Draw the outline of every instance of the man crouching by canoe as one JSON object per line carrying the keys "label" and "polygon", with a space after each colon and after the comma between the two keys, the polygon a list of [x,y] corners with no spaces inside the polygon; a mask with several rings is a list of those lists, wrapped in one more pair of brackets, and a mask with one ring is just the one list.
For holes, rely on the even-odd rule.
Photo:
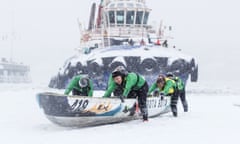
{"label": "man crouching by canoe", "polygon": [[72,93],[72,95],[84,96],[88,96],[92,97],[93,95],[93,85],[92,81],[87,77],[89,76],[80,75],[78,75],[72,78],[72,79],[68,85],[64,93],[66,95],[68,95],[71,91]]}
{"label": "man crouching by canoe", "polygon": [[148,85],[144,78],[141,76],[137,74],[132,72],[128,73],[123,66],[118,66],[112,73],[109,79],[107,91],[105,93],[103,97],[110,97],[112,92],[118,87],[122,87],[123,91],[122,95],[119,95],[120,98],[122,102],[124,102],[124,98],[127,98],[128,94],[132,91],[133,91],[137,94],[139,107],[143,116],[143,121],[148,121],[148,112],[146,104],[147,95],[148,89]]}

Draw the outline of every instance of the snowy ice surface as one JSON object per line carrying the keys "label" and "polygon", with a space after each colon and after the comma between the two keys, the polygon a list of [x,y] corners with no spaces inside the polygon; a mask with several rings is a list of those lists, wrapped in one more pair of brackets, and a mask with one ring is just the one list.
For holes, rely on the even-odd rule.
{"label": "snowy ice surface", "polygon": [[[108,144],[139,143],[155,143],[174,144],[178,143],[191,144],[211,144],[215,143],[220,144],[224,144],[228,143],[233,144],[239,144],[240,114],[240,93],[235,89],[221,88],[222,92],[215,88],[206,89],[206,85],[189,84],[188,87],[187,97],[190,107],[190,112],[184,113],[180,102],[178,105],[179,111],[179,115],[176,119],[169,113],[155,118],[151,118],[148,122],[144,123],[140,120],[136,120],[117,124],[113,124],[94,127],[82,128],[67,128],[56,125],[47,120],[38,105],[35,97],[36,93],[44,91],[57,91],[53,89],[46,88],[45,86],[30,84],[23,85],[21,84],[1,84],[0,91],[0,95],[1,99],[0,104],[0,111],[1,115],[0,122],[0,144],[52,144],[81,143],[93,144],[100,143]],[[95,92],[96,97],[99,92]],[[62,91],[58,91],[60,94]]]}

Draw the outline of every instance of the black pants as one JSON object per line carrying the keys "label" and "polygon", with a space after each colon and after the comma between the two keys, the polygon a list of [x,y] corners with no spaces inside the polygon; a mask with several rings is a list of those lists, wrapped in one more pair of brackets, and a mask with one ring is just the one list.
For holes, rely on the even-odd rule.
{"label": "black pants", "polygon": [[182,103],[182,105],[185,113],[186,112],[188,111],[188,104],[186,100],[185,89],[181,90],[178,91],[178,96],[179,96]]}
{"label": "black pants", "polygon": [[76,89],[73,89],[72,92],[73,95],[83,96],[87,96],[88,94],[86,92],[82,92]]}
{"label": "black pants", "polygon": [[[143,116],[143,120],[148,120],[148,111],[146,103],[147,99],[147,95],[148,89],[149,88],[147,82],[145,82],[143,86],[140,89],[136,90],[131,90],[128,95],[127,98],[136,98],[137,96],[138,100],[138,104],[141,112]],[[123,89],[122,87],[117,87],[115,91],[114,92],[114,96],[118,96],[122,94],[124,90]]]}
{"label": "black pants", "polygon": [[169,96],[171,96],[171,100],[170,104],[171,110],[173,114],[173,116],[177,117],[177,108],[178,94],[179,93],[175,92],[171,95]]}
{"label": "black pants", "polygon": [[148,87],[149,89],[147,82],[145,82],[143,86],[139,89],[135,91],[138,97],[138,101],[139,107],[143,116],[143,120],[148,120],[148,111],[146,101],[147,101],[147,97]]}

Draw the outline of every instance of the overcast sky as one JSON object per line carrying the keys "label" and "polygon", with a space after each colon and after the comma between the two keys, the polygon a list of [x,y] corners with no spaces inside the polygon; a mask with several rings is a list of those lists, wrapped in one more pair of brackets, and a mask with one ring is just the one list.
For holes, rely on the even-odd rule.
{"label": "overcast sky", "polygon": [[[87,24],[91,5],[94,0],[33,0],[0,0],[0,57],[11,57],[17,61],[22,62],[31,66],[31,72],[33,79],[44,82],[49,80],[52,75],[56,73],[58,68],[62,65],[66,58],[74,54],[74,48],[79,47],[79,31],[77,21],[78,17],[82,23]],[[240,3],[236,0],[182,0],[146,0],[148,6],[153,9],[150,17],[149,24],[153,21],[158,22],[163,19],[165,23],[172,25],[173,27],[176,46],[186,53],[195,56],[199,64],[199,76],[200,80],[206,80],[213,81],[220,78],[224,81],[229,81],[229,72],[233,75],[237,75],[240,71],[237,65],[240,60],[239,55],[239,35],[240,31],[239,8]],[[12,31],[14,31],[13,40],[13,49],[11,54],[11,45]],[[238,80],[234,77],[232,80]]]}

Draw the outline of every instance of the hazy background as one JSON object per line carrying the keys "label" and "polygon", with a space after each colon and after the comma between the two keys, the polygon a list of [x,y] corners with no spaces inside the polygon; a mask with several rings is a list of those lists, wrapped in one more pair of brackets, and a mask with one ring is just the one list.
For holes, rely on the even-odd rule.
{"label": "hazy background", "polygon": [[[79,47],[79,30],[77,20],[78,18],[87,27],[91,4],[93,0],[31,0],[0,0],[0,57],[13,58],[14,61],[21,62],[31,66],[31,75],[34,82],[41,83],[47,83],[52,75],[56,74],[58,69],[68,57],[74,54],[74,48]],[[195,56],[199,64],[199,81],[205,81],[214,82],[214,80],[231,83],[238,80],[237,76],[240,71],[238,64],[240,60],[239,55],[239,39],[240,27],[239,12],[240,14],[239,6],[240,2],[236,0],[181,0],[146,0],[149,7],[153,9],[150,18],[149,23],[155,22],[158,23],[162,18],[164,22],[173,26],[175,40],[177,48],[181,48],[184,53]],[[11,38],[13,38],[12,48],[13,48],[11,53]]]}

